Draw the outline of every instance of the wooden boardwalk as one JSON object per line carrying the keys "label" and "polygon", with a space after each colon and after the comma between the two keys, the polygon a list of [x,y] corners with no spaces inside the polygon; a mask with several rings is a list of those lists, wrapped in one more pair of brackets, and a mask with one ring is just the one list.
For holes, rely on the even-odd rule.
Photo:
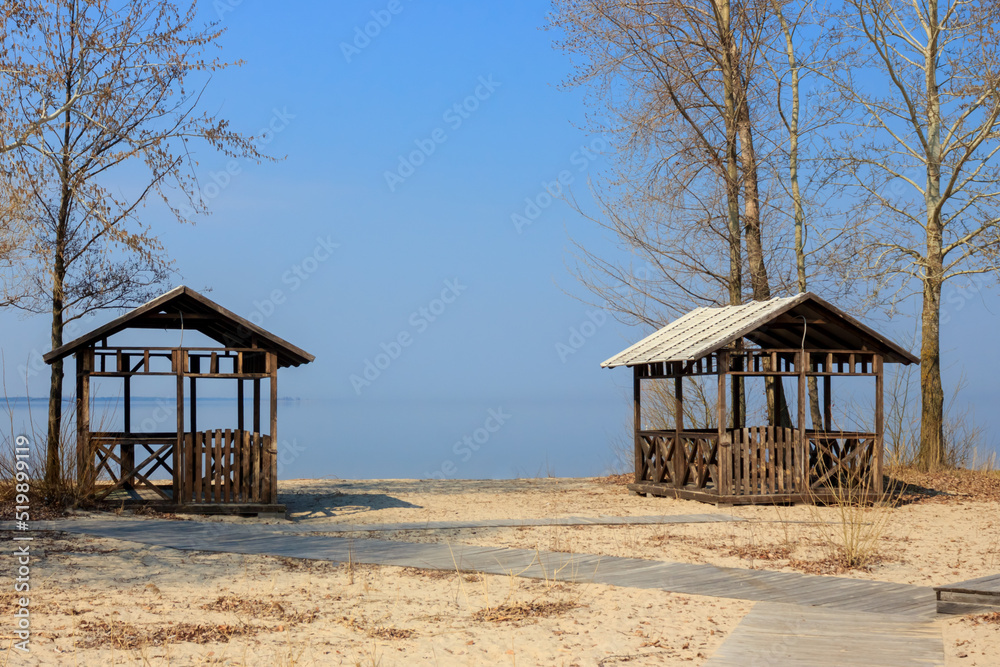
{"label": "wooden boardwalk", "polygon": [[760,603],[755,606],[705,665],[709,667],[744,667],[757,665],[771,667],[848,667],[852,666],[877,667],[919,667],[944,665],[943,641],[940,627],[932,621],[917,620],[909,616],[861,613],[773,603]]}
{"label": "wooden boardwalk", "polygon": [[292,524],[265,524],[280,527],[280,532],[299,533],[305,532],[326,533],[412,531],[419,530],[443,530],[514,527],[566,526],[661,525],[687,523],[737,522],[745,519],[726,514],[701,513],[678,515],[573,517],[512,519],[491,519],[472,521],[437,521],[367,524],[338,523],[303,520]]}
{"label": "wooden boardwalk", "polygon": [[998,574],[934,588],[937,596],[937,608],[940,613],[957,614],[1000,612],[1000,574]]}
{"label": "wooden boardwalk", "polygon": [[928,587],[835,577],[639,559],[456,544],[418,543],[369,539],[354,540],[338,537],[307,534],[282,534],[275,529],[263,530],[261,525],[158,520],[65,520],[33,523],[33,527],[99,536],[186,550],[256,554],[335,561],[414,567],[443,570],[462,570],[638,588],[756,601],[820,607],[845,611],[908,616],[917,619],[930,619],[937,615],[935,593]]}

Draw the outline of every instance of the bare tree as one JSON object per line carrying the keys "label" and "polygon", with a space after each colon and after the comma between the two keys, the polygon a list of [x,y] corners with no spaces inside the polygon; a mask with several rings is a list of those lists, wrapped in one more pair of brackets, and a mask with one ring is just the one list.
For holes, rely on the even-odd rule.
{"label": "bare tree", "polygon": [[[4,3],[0,10],[0,97],[0,154],[35,145],[41,131],[46,125],[57,121],[82,97],[92,92],[78,86],[71,90],[69,95],[56,98],[47,95],[57,83],[56,73],[47,68],[39,67],[32,48],[39,28],[52,18],[53,3],[42,0]],[[27,109],[20,108],[28,96],[36,106]]]}
{"label": "bare tree", "polygon": [[[168,274],[171,264],[154,231],[138,217],[149,200],[160,197],[181,222],[187,221],[184,211],[206,212],[199,196],[190,144],[196,141],[230,156],[262,159],[251,138],[231,130],[227,121],[198,111],[200,92],[210,73],[230,64],[203,56],[223,32],[216,25],[195,25],[196,3],[183,8],[161,0],[137,0],[122,4],[107,0],[66,0],[38,19],[21,35],[23,52],[35,58],[27,68],[50,83],[42,88],[31,84],[2,94],[18,101],[13,110],[30,119],[47,104],[61,108],[59,121],[40,128],[40,139],[9,152],[11,176],[31,204],[24,216],[31,231],[30,248],[33,261],[6,275],[5,289],[20,309],[51,315],[51,346],[61,346],[65,324],[97,310],[122,307],[146,300]],[[58,361],[52,365],[49,400],[46,480],[53,488],[60,478],[59,453],[63,367]],[[127,168],[132,188],[112,182]]]}
{"label": "bare tree", "polygon": [[[611,141],[615,164],[595,191],[601,215],[593,217],[617,238],[628,259],[623,263],[599,256],[578,245],[582,282],[625,321],[659,325],[669,316],[695,305],[742,304],[747,297],[764,301],[773,295],[768,265],[776,258],[775,237],[765,240],[763,214],[775,184],[761,184],[762,173],[774,173],[758,150],[758,137],[769,132],[770,114],[757,108],[773,104],[760,91],[760,51],[776,33],[766,4],[733,0],[588,0],[584,2],[556,0],[551,23],[566,35],[558,45],[575,57],[576,70],[567,85],[588,87],[592,104],[611,119],[594,127]],[[767,387],[769,405],[782,423],[790,419],[779,385],[771,381]],[[734,402],[744,403],[739,381],[734,383]],[[743,274],[748,276],[749,294],[744,289]]]}
{"label": "bare tree", "polygon": [[[933,469],[945,464],[944,395],[941,377],[940,322],[942,288],[946,281],[984,273],[996,275],[1000,265],[1000,75],[997,32],[1000,6],[991,0],[959,0],[916,2],[897,0],[846,0],[842,14],[842,59],[856,67],[840,71],[836,79],[859,130],[845,140],[840,162],[860,196],[857,211],[865,219],[867,238],[857,247],[860,262],[855,268],[877,280],[876,289],[898,298],[915,282],[922,299],[921,334],[921,429],[918,461],[922,468]],[[874,75],[864,78],[851,76],[860,70]]]}

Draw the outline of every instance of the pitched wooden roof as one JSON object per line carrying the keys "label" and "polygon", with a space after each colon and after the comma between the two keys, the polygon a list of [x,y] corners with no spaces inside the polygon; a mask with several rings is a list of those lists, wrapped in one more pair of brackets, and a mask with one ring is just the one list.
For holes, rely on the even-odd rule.
{"label": "pitched wooden roof", "polygon": [[648,363],[697,360],[742,338],[746,338],[764,348],[792,349],[804,346],[809,349],[836,349],[855,350],[866,349],[881,352],[887,362],[918,364],[920,358],[812,293],[807,292],[794,296],[736,306],[696,309],[602,363],[602,367],[630,366]]}
{"label": "pitched wooden roof", "polygon": [[185,329],[198,331],[227,347],[251,347],[252,340],[256,339],[257,346],[277,353],[279,367],[296,366],[313,361],[314,356],[228,310],[192,289],[181,285],[94,330],[45,354],[43,360],[50,364],[81,349],[94,345],[97,341],[127,329],[137,328],[158,329]]}

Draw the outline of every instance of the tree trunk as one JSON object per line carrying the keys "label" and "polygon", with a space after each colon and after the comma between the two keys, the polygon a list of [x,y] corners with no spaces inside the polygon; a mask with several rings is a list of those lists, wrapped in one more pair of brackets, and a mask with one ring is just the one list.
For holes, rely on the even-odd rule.
{"label": "tree trunk", "polygon": [[[47,429],[45,481],[49,491],[54,493],[61,480],[61,464],[60,447],[62,408],[62,393],[64,372],[63,361],[59,360],[52,364],[51,369]],[[65,271],[62,252],[57,250],[53,278],[51,339],[52,350],[63,344],[63,306],[64,302],[63,283],[65,276]],[[57,248],[63,245],[57,241]]]}
{"label": "tree trunk", "polygon": [[[733,65],[733,86],[738,99],[736,126],[739,139],[739,153],[742,170],[741,188],[744,202],[744,224],[751,288],[754,301],[765,301],[771,299],[771,294],[764,256],[759,199],[758,162],[755,150],[747,92],[739,66],[739,57],[734,38],[731,42],[731,61]],[[791,428],[791,417],[780,379],[775,377],[764,377],[769,412],[773,424]],[[769,370],[769,361],[765,360],[764,368]]]}
{"label": "tree trunk", "polygon": [[944,397],[940,365],[940,314],[941,280],[929,276],[924,282],[922,324],[921,363],[921,425],[918,464],[921,469],[931,471],[938,469],[944,465],[946,459],[943,429]]}
{"label": "tree trunk", "polygon": [[[60,180],[60,199],[53,260],[51,345],[53,350],[63,344],[65,293],[65,280],[68,268],[66,264],[66,249],[73,194],[71,182],[71,110],[67,107],[61,147]],[[47,453],[45,479],[51,493],[55,493],[62,477],[60,447],[62,408],[62,394],[64,374],[63,360],[52,363],[50,384],[46,449]],[[66,102],[72,99],[74,78],[75,34],[75,4],[70,9],[70,18],[73,25],[71,36],[64,90]]]}
{"label": "tree trunk", "polygon": [[[943,433],[944,399],[940,365],[940,312],[942,288],[944,277],[943,231],[941,220],[941,137],[942,129],[939,87],[937,83],[940,49],[936,35],[929,40],[925,58],[925,79],[927,127],[925,207],[927,212],[926,237],[926,261],[924,265],[921,358],[921,428],[918,464],[923,470],[933,471],[944,465],[946,457]],[[928,21],[933,26],[939,26],[936,3],[928,5]]]}
{"label": "tree trunk", "polygon": [[[728,0],[716,0],[715,7],[722,56],[726,141],[726,174],[727,218],[729,237],[730,265],[728,290],[729,305],[741,305],[743,301],[742,284],[742,232],[739,208],[739,170],[737,136],[737,104],[734,91],[734,71],[729,44],[732,40],[730,6]],[[741,428],[745,425],[746,401],[743,378],[739,376],[731,376],[733,409],[732,428]],[[737,341],[736,350],[742,350],[742,341]]]}

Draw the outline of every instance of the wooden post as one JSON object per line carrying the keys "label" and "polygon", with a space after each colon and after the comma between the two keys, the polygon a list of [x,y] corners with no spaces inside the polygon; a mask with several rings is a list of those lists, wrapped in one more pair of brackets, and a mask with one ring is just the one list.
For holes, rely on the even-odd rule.
{"label": "wooden post", "polygon": [[[742,376],[731,376],[731,405],[730,409],[732,417],[731,426],[735,429],[741,429],[744,425],[743,402],[744,397],[743,390],[744,385]],[[745,364],[746,355],[738,354],[733,358],[737,361],[734,365],[734,370],[739,371],[746,371]],[[736,352],[740,352],[743,348],[742,339],[736,342]]]}
{"label": "wooden post", "polygon": [[[832,376],[827,374],[824,378],[824,385],[823,389],[824,399],[824,411],[825,431],[829,434],[832,430]],[[826,372],[831,372],[828,368]]]}
{"label": "wooden post", "polygon": [[[124,376],[123,399],[124,404],[123,417],[123,429],[125,433],[131,434],[131,390],[130,386],[131,374],[130,356],[125,355],[123,359],[125,371],[130,373]],[[121,444],[121,475],[124,489],[129,490],[133,489],[133,476],[129,474],[126,480],[124,473],[133,469],[135,465],[134,454],[135,444]]]}
{"label": "wooden post", "polygon": [[[189,420],[190,424],[190,431],[192,434],[197,432],[197,402],[196,377],[190,377],[190,416]],[[195,356],[190,359],[192,373],[200,373],[200,358]]]}
{"label": "wooden post", "polygon": [[253,404],[252,413],[252,422],[253,432],[259,435],[261,432],[261,426],[260,391],[261,387],[259,378],[254,378],[252,381],[252,400]]}
{"label": "wooden post", "polygon": [[683,377],[679,374],[674,380],[675,418],[675,439],[673,453],[674,464],[673,468],[674,488],[683,488],[685,481],[687,464],[685,448],[682,443],[681,434],[683,430]]}
{"label": "wooden post", "polygon": [[717,452],[719,476],[719,487],[716,491],[722,496],[727,496],[731,494],[732,478],[732,449],[726,426],[726,378],[728,374],[730,359],[729,350],[723,349],[718,352],[718,385],[717,408],[718,447]]}
{"label": "wooden post", "polygon": [[277,427],[277,366],[277,353],[268,353],[270,377],[270,430],[270,468],[268,472],[269,486],[269,496],[268,503],[277,503],[277,454],[278,450]]}
{"label": "wooden post", "polygon": [[798,421],[797,425],[800,445],[797,454],[797,469],[800,485],[800,492],[804,493],[809,490],[809,481],[808,477],[809,465],[809,444],[806,432],[806,404],[807,400],[806,393],[807,388],[806,371],[809,365],[809,352],[801,349],[796,355],[796,363],[798,370]]}
{"label": "wooden post", "polygon": [[181,482],[181,469],[183,465],[184,431],[184,378],[186,366],[186,351],[182,349],[176,349],[173,354],[176,372],[177,429],[176,438],[173,454],[173,501],[181,505],[185,500],[180,486]]}
{"label": "wooden post", "polygon": [[244,432],[244,384],[243,379],[237,379],[237,400],[238,404],[237,409],[237,419],[238,429],[240,432]]}
{"label": "wooden post", "polygon": [[644,476],[643,471],[645,460],[642,449],[641,442],[641,381],[639,371],[639,366],[632,367],[633,373],[634,422],[634,453],[635,459],[634,482],[637,483],[644,481]]}
{"label": "wooden post", "polygon": [[94,459],[90,447],[90,419],[89,415],[90,399],[90,380],[89,375],[93,365],[93,354],[90,348],[76,352],[76,405],[77,427],[77,483],[83,494],[88,495],[93,492],[93,478],[91,474],[94,464]]}
{"label": "wooden post", "polygon": [[875,446],[874,489],[880,500],[883,490],[884,439],[884,383],[883,364],[884,360],[882,354],[876,354],[873,359],[875,368],[876,380],[875,425]]}

